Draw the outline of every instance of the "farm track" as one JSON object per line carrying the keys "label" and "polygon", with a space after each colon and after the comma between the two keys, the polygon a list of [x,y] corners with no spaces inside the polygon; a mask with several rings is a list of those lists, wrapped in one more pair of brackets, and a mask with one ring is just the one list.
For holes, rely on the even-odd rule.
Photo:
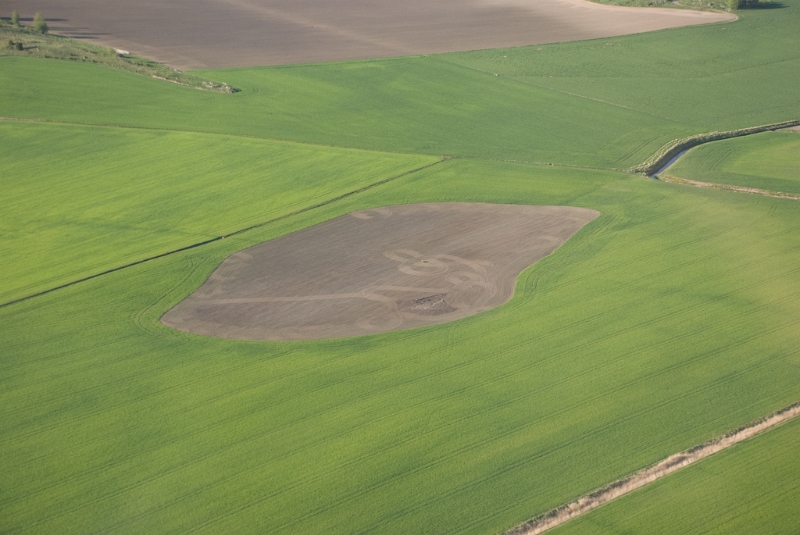
{"label": "farm track", "polygon": [[729,433],[687,450],[670,456],[654,465],[613,483],[545,514],[507,532],[506,535],[537,535],[556,527],[576,517],[586,513],[611,501],[643,487],[714,454],[771,429],[795,417],[800,415],[800,402],[797,402],[766,417]]}
{"label": "farm track", "polygon": [[315,204],[284,214],[266,221],[237,230],[233,232],[182,247],[132,262],[85,277],[16,299],[0,304],[0,309],[63,289],[91,280],[129,268],[200,247],[228,238],[240,235],[248,232],[334,203],[360,193],[429,168],[448,160],[448,158],[442,158],[437,161],[387,178],[367,185]]}
{"label": "farm track", "polygon": [[659,174],[659,180],[666,182],[694,186],[694,187],[715,189],[742,193],[759,195],[776,198],[796,200],[800,200],[800,194],[796,194],[762,189],[756,188],[716,183],[711,183],[681,178],[670,175]]}

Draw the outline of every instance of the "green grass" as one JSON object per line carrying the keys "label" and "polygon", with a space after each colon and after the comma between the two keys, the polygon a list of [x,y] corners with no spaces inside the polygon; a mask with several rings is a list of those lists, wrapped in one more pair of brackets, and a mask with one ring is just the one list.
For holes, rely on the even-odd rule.
{"label": "green grass", "polygon": [[796,448],[800,440],[800,418],[766,434],[732,448],[634,494],[612,503],[552,532],[555,535],[607,535],[623,533],[651,533],[683,535],[699,534],[718,535],[749,535],[755,533],[769,533],[775,535],[794,535],[800,522],[800,468]]}
{"label": "green grass", "polygon": [[154,255],[224,235],[330,199],[365,186],[437,161],[429,156],[376,153],[218,135],[13,122],[0,123],[0,164],[3,195],[0,199],[0,250],[5,266],[0,277],[0,303]]}
{"label": "green grass", "polygon": [[[1,530],[36,533],[251,532],[334,533],[493,533],[633,470],[800,398],[800,279],[800,223],[795,202],[674,186],[615,173],[454,160],[327,206],[239,236],[119,272],[0,310],[0,345],[3,349],[0,397],[4,482],[0,494]],[[603,214],[555,253],[522,274],[513,301],[487,313],[447,325],[338,341],[271,344],[221,340],[190,335],[159,325],[160,315],[198,285],[224,256],[243,247],[352,210],[376,205],[425,200],[565,204],[597,208]]]}
{"label": "green grass", "polygon": [[740,11],[736,22],[662,31],[622,37],[544,46],[480,51],[445,55],[443,59],[486,72],[497,73],[534,86],[601,101],[652,115],[666,121],[698,127],[705,131],[727,131],[746,127],[800,119],[800,34],[796,31],[800,23],[800,2],[788,1],[770,4],[771,8]]}
{"label": "green grass", "polygon": [[[43,118],[71,122],[183,129],[285,139],[376,150],[578,164],[625,168],[645,158],[669,139],[693,133],[688,127],[593,101],[573,97],[454,65],[435,58],[409,58],[320,65],[204,72],[243,89],[234,95],[201,92],[91,65],[22,58],[0,58],[0,81],[8,90],[0,94],[0,116]],[[58,97],[46,95],[57,89]]]}
{"label": "green grass", "polygon": [[[0,123],[2,293],[14,297],[285,215],[259,228],[0,308],[0,533],[346,533],[485,534],[501,531],[619,477],[800,399],[800,220],[797,202],[665,183],[606,170],[513,163],[505,159],[627,169],[672,138],[799,118],[797,0],[788,0],[785,8],[747,12],[737,23],[570,44],[428,57],[199,73],[244,89],[235,95],[202,92],[95,65],[16,57],[0,57],[0,115],[77,124]],[[258,343],[201,337],[166,328],[158,320],[163,313],[195,289],[229,253],[357,209],[424,201],[465,201],[583,206],[602,213],[564,246],[520,275],[513,300],[501,307],[451,324],[352,339],[295,343]],[[336,200],[349,192],[439,160],[439,154],[458,157]]]}
{"label": "green grass", "polygon": [[625,169],[639,163],[669,140],[711,130],[727,130],[800,118],[800,88],[796,74],[800,68],[799,7],[794,0],[784,8],[748,11],[736,22],[595,41],[425,57],[252,69],[196,72],[243,89],[234,95],[204,93],[93,65],[9,57],[0,58],[0,116],[39,118],[71,122],[169,128],[259,136],[379,150],[554,163]]}
{"label": "green grass", "polygon": [[669,169],[668,174],[687,179],[791,193],[800,193],[800,134],[793,132],[772,132],[706,144],[695,148],[687,153]]}

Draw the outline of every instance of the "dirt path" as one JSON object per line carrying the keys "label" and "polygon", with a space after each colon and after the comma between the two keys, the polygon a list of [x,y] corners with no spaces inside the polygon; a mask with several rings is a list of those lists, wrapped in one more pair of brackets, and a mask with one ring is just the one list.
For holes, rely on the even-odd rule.
{"label": "dirt path", "polygon": [[658,177],[660,181],[689,185],[696,187],[718,189],[728,191],[733,191],[743,193],[762,195],[770,197],[800,200],[800,194],[795,194],[755,188],[715,183],[711,183],[692,180],[662,174]]}
{"label": "dirt path", "polygon": [[534,535],[542,533],[605,504],[718,452],[770,429],[800,414],[800,401],[744,427],[695,447],[671,456],[626,478],[619,480],[563,506],[553,510],[509,531],[504,535]]}

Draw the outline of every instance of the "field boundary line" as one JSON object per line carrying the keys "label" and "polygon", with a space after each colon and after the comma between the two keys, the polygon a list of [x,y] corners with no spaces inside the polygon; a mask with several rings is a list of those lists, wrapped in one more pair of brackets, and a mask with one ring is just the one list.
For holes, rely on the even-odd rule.
{"label": "field boundary line", "polygon": [[745,136],[768,131],[773,131],[796,126],[800,126],[800,119],[787,121],[721,132],[717,131],[698,134],[673,140],[664,145],[642,163],[629,169],[628,172],[635,174],[642,174],[655,177],[665,170],[684,152],[696,146],[715,141]]}
{"label": "field boundary line", "polygon": [[765,417],[750,423],[726,434],[666,458],[629,476],[623,478],[559,507],[532,519],[519,526],[507,531],[502,535],[537,535],[554,528],[620,497],[637,490],[716,453],[769,430],[787,421],[800,415],[800,402],[796,402]]}
{"label": "field boundary line", "polygon": [[717,183],[712,183],[686,179],[665,174],[660,174],[659,180],[666,182],[695,186],[695,187],[716,189],[750,194],[754,194],[771,197],[796,200],[800,200],[800,194],[790,193],[749,187],[732,185]]}
{"label": "field boundary line", "polygon": [[256,229],[317,209],[390,182],[424,170],[449,160],[449,157],[441,157],[436,161],[428,164],[387,178],[364,186],[318,203],[313,204],[253,225],[222,235],[138,260],[78,279],[0,304],[0,309],[88,281],[132,267],[216,242],[231,237],[237,236]]}

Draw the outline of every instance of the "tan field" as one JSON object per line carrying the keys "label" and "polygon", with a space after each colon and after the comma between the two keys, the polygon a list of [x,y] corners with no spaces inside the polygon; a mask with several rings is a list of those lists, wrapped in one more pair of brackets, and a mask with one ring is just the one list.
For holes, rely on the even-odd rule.
{"label": "tan field", "polygon": [[457,203],[433,203],[384,207],[352,213],[233,254],[225,260],[201,287],[162,317],[163,324],[188,332],[225,338],[257,340],[291,340],[337,338],[406,329],[452,321],[501,305],[511,299],[518,274],[527,267],[552,252],[600,213],[585,208]]}
{"label": "tan field", "polygon": [[102,45],[112,46],[183,69],[243,67],[386,57],[549,43],[616,36],[682,26],[734,20],[734,15],[686,10],[606,6],[582,0],[147,0],[38,0],[20,3],[13,0],[0,0],[0,13],[7,17],[13,9],[18,9],[23,18],[31,18],[35,10],[43,12],[48,19],[53,32],[89,40]]}

